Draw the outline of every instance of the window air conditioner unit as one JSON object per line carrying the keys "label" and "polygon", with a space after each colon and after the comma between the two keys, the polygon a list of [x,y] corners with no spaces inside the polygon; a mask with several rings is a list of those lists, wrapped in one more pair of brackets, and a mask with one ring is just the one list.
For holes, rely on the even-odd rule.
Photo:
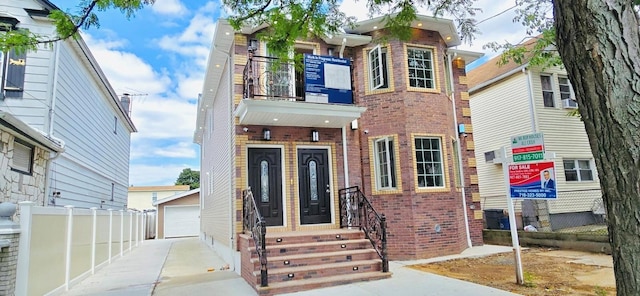
{"label": "window air conditioner unit", "polygon": [[572,99],[563,99],[562,102],[563,108],[566,109],[577,109],[578,107],[577,101]]}
{"label": "window air conditioner unit", "polygon": [[484,153],[486,163],[501,164],[504,157],[502,154],[502,150],[500,149],[495,150],[489,151]]}

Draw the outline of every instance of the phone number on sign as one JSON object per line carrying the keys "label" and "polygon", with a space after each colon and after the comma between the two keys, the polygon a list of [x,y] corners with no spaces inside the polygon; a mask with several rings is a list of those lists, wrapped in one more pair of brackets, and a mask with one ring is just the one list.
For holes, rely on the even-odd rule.
{"label": "phone number on sign", "polygon": [[525,198],[547,198],[547,194],[545,193],[517,193],[518,195],[518,197]]}

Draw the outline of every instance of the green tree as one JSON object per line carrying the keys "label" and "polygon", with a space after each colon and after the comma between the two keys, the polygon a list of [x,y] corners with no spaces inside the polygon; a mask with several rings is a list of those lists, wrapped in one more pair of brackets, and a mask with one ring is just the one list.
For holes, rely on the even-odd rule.
{"label": "green tree", "polygon": [[175,183],[175,185],[189,185],[191,190],[195,189],[200,187],[200,173],[201,172],[192,170],[189,168],[184,168],[178,177]]}

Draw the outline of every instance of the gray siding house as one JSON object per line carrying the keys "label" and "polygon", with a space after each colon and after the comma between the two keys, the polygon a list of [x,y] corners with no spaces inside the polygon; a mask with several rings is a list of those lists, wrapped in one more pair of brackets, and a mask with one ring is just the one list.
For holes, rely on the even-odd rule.
{"label": "gray siding house", "polygon": [[[10,114],[47,137],[64,145],[65,152],[50,155],[45,184],[45,195],[39,204],[55,206],[72,205],[79,207],[126,208],[129,169],[130,135],[136,131],[126,108],[122,106],[119,99],[82,38],[54,42],[50,45],[40,45],[38,50],[20,54],[11,51],[0,55],[1,80],[0,101],[0,110]],[[58,8],[49,1],[29,0],[7,0],[0,3],[0,20],[11,27],[27,29],[42,36],[55,36],[54,24],[47,18],[49,12]]]}

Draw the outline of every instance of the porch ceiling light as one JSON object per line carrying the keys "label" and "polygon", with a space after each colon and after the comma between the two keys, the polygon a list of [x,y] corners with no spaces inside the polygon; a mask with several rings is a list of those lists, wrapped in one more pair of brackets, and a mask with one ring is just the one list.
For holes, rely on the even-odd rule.
{"label": "porch ceiling light", "polygon": [[318,142],[319,140],[319,132],[316,130],[312,130],[311,135],[311,141],[314,142]]}

